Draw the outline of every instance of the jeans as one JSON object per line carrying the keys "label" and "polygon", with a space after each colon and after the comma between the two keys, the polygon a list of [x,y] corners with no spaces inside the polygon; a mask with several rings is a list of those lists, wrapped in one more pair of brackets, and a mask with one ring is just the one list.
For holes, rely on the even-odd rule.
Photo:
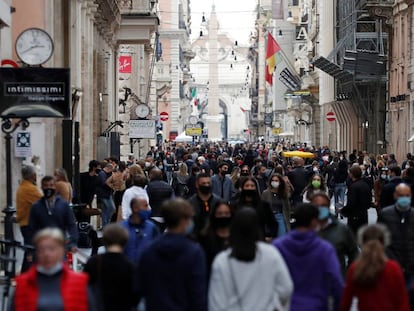
{"label": "jeans", "polygon": [[275,213],[274,215],[277,223],[278,225],[278,232],[277,237],[281,237],[285,235],[287,232],[285,221],[283,213]]}
{"label": "jeans", "polygon": [[172,184],[173,172],[171,171],[165,171],[167,178],[167,183],[171,185]]}
{"label": "jeans", "polygon": [[343,207],[345,203],[344,200],[345,202],[346,183],[338,183],[340,184],[335,184],[334,189],[335,207],[335,213],[337,214],[339,209]]}
{"label": "jeans", "polygon": [[109,198],[101,198],[102,206],[102,215],[101,213],[102,221],[102,227],[103,227],[109,223],[110,223],[112,215],[115,211],[115,206],[111,195]]}

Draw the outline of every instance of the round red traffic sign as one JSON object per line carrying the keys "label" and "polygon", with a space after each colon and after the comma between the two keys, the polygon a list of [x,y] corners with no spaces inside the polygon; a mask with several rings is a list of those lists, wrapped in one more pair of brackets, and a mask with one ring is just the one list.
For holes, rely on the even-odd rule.
{"label": "round red traffic sign", "polygon": [[333,111],[329,111],[328,113],[327,111],[326,117],[327,121],[331,122],[336,120],[336,116],[334,112]]}
{"label": "round red traffic sign", "polygon": [[160,120],[163,121],[168,121],[169,117],[169,116],[168,112],[161,112],[160,115]]}

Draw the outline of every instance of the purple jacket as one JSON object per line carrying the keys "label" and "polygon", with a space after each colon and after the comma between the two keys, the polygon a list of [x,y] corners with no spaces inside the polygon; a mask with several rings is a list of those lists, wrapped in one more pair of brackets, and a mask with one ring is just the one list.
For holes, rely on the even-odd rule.
{"label": "purple jacket", "polygon": [[[293,230],[289,234],[282,238],[274,240],[273,245],[276,246],[282,255],[289,269],[294,285],[294,291],[291,304],[291,311],[316,311],[339,310],[339,306],[343,287],[343,281],[340,267],[335,250],[329,243],[318,237],[316,232],[312,231],[304,232]],[[329,297],[333,297],[333,309],[329,308]]]}

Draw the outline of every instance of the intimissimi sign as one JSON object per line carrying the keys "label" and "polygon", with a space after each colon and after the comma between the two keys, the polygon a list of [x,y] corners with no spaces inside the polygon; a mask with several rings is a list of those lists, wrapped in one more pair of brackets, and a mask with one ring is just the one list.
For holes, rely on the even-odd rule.
{"label": "intimissimi sign", "polygon": [[39,68],[0,68],[0,116],[11,118],[46,117],[70,117],[70,73],[69,69],[59,68]]}

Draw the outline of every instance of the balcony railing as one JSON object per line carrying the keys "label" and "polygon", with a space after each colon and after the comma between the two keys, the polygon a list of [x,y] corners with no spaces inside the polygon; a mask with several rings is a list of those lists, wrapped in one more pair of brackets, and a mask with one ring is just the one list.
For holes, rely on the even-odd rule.
{"label": "balcony railing", "polygon": [[119,2],[119,6],[122,13],[151,13],[154,9],[155,6],[157,2],[156,0],[118,0]]}
{"label": "balcony railing", "polygon": [[364,9],[368,6],[369,7],[375,6],[382,7],[389,7],[394,5],[395,0],[357,0],[356,4],[356,8],[360,9]]}

